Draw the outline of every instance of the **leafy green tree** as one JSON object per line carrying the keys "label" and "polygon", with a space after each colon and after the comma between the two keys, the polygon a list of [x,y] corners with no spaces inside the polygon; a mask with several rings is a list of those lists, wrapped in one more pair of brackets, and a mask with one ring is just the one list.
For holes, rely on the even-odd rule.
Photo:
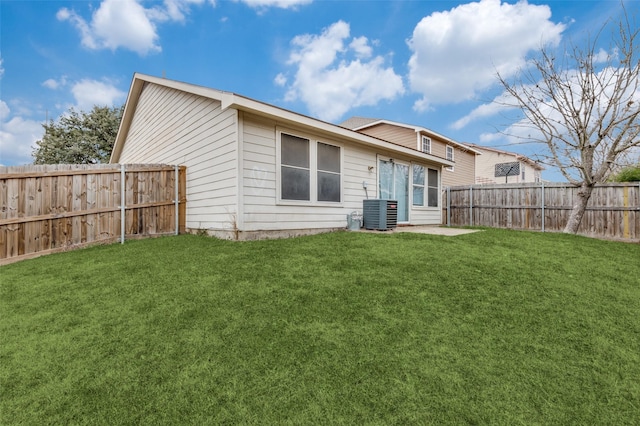
{"label": "leafy green tree", "polygon": [[106,107],[94,106],[90,112],[76,111],[73,107],[65,114],[60,117],[57,122],[51,121],[43,125],[45,133],[42,139],[36,142],[37,147],[33,151],[34,164],[92,164],[108,162],[118,130],[124,107]]}

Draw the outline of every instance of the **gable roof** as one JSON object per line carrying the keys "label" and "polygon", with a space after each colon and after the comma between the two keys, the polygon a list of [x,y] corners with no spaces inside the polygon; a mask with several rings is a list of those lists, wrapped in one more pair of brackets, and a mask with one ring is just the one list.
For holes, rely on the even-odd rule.
{"label": "gable roof", "polygon": [[545,168],[537,162],[524,155],[512,152],[502,150],[490,147],[483,146],[471,143],[465,143],[465,145],[469,146],[475,149],[482,151],[487,151],[494,152],[500,154],[512,156],[519,161],[525,162],[530,165],[535,169],[540,170],[544,170]]}
{"label": "gable roof", "polygon": [[381,120],[377,118],[368,118],[364,117],[354,116],[339,124],[339,126],[347,128],[352,130],[358,128],[362,128],[367,125],[371,123]]}
{"label": "gable roof", "polygon": [[427,161],[445,166],[452,166],[456,163],[444,158],[429,154],[381,139],[377,138],[291,111],[237,94],[173,80],[135,73],[131,84],[122,118],[110,160],[111,164],[118,162],[132,122],[135,111],[143,89],[146,84],[155,84],[192,94],[219,101],[223,110],[231,108],[276,120],[279,123],[306,127],[318,133],[367,146],[396,152],[410,157]]}
{"label": "gable roof", "polygon": [[419,134],[423,134],[440,139],[463,150],[472,152],[478,155],[482,154],[481,152],[467,145],[454,140],[425,127],[396,122],[390,120],[361,117],[352,117],[341,124],[341,126],[349,128],[355,131],[359,131],[368,128],[381,124],[385,124],[404,128],[412,130]]}

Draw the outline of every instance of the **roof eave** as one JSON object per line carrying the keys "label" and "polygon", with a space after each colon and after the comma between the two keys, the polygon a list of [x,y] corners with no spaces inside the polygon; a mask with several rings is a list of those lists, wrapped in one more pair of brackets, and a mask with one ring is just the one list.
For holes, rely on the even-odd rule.
{"label": "roof eave", "polygon": [[389,120],[382,119],[358,127],[352,130],[357,131],[380,124],[386,124],[405,128],[413,130],[418,134],[422,133],[426,133],[427,135],[441,139],[448,143],[455,145],[462,149],[473,152],[473,153],[479,155],[483,154],[479,151],[474,149],[463,143],[454,140],[446,136],[440,134],[432,130],[423,127],[410,125],[396,122]]}
{"label": "roof eave", "polygon": [[117,163],[120,158],[124,144],[132,122],[134,113],[145,83],[153,83],[220,101],[223,110],[231,108],[269,118],[281,123],[307,127],[334,137],[339,137],[357,143],[399,153],[409,157],[424,160],[444,166],[454,166],[455,162],[399,145],[307,116],[284,109],[249,98],[230,92],[226,92],[172,80],[135,73],[131,85],[119,129],[109,163]]}
{"label": "roof eave", "polygon": [[276,120],[281,123],[307,127],[326,134],[353,142],[367,145],[382,149],[395,151],[404,155],[425,160],[445,166],[455,166],[454,162],[380,139],[330,123],[287,110],[233,93],[225,92],[222,101],[222,109],[232,108]]}

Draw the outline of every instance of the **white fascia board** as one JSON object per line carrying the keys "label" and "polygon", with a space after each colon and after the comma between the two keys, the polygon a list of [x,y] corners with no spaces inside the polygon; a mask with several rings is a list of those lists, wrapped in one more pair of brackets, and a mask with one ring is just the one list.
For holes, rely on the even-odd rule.
{"label": "white fascia board", "polygon": [[221,101],[226,92],[206,87],[164,78],[156,77],[140,74],[136,74],[135,77],[141,80],[167,87],[201,96],[215,100]]}
{"label": "white fascia board", "polygon": [[462,143],[456,141],[452,139],[429,129],[422,127],[410,125],[383,119],[355,128],[354,131],[357,131],[380,124],[386,124],[405,128],[414,130],[417,134],[424,133],[431,136],[444,140],[446,142],[468,151],[470,151],[476,154],[481,155],[482,153]]}
{"label": "white fascia board", "polygon": [[173,80],[135,73],[125,107],[121,124],[111,157],[110,162],[118,162],[121,151],[129,129],[138,100],[145,82],[156,84],[219,101],[223,110],[231,108],[241,111],[245,111],[272,119],[280,123],[296,126],[304,126],[332,137],[341,138],[360,144],[395,152],[410,157],[446,166],[455,166],[454,162],[370,136],[326,122],[268,104],[230,92],[226,92]]}
{"label": "white fascia board", "polygon": [[354,131],[339,126],[264,103],[232,93],[224,92],[222,100],[222,109],[233,108],[273,119],[280,123],[311,128],[316,132],[320,132],[332,137],[346,139],[353,142],[390,151],[394,151],[407,156],[446,166],[454,166],[456,163],[430,154],[428,154]]}

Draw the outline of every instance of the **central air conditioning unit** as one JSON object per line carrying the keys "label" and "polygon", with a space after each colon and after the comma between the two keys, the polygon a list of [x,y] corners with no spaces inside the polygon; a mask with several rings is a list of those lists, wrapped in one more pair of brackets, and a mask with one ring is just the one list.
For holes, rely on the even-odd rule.
{"label": "central air conditioning unit", "polygon": [[398,202],[395,200],[371,199],[363,200],[363,220],[365,229],[374,230],[388,230],[397,227],[397,210]]}

